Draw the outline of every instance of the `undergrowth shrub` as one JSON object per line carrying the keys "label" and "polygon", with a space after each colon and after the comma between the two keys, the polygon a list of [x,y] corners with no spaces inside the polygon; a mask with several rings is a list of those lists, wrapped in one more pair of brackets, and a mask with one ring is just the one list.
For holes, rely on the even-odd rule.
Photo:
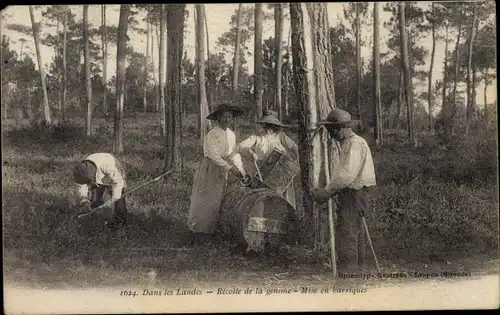
{"label": "undergrowth shrub", "polygon": [[377,187],[373,199],[373,209],[367,217],[374,231],[372,236],[376,247],[382,252],[382,256],[415,259],[433,260],[453,256],[458,257],[470,254],[483,254],[495,251],[498,245],[498,202],[497,198],[486,197],[467,187],[430,180],[419,180],[407,186],[400,186],[395,184]]}

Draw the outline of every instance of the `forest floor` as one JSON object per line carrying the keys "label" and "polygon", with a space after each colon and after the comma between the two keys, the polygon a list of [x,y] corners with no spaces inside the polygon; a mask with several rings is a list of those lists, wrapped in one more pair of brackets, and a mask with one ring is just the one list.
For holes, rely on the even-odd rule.
{"label": "forest floor", "polygon": [[[184,125],[183,152],[185,159],[185,172],[165,179],[131,195],[126,201],[132,219],[127,229],[116,233],[101,233],[99,228],[88,234],[78,230],[74,224],[74,210],[67,205],[72,192],[71,170],[75,163],[90,153],[109,150],[112,146],[112,120],[94,119],[95,135],[92,140],[87,140],[78,131],[64,130],[64,134],[53,133],[53,139],[20,130],[16,138],[6,137],[6,130],[3,123],[3,190],[4,278],[6,282],[18,287],[55,289],[151,285],[151,281],[163,287],[197,288],[235,285],[240,286],[280,287],[306,283],[310,285],[331,283],[331,269],[327,253],[317,253],[307,246],[286,247],[281,253],[272,256],[248,258],[235,251],[233,245],[222,241],[206,247],[187,247],[188,234],[185,227],[193,176],[201,156],[201,141],[197,140],[194,119]],[[430,256],[417,259],[410,255],[404,256],[397,248],[390,256],[390,246],[381,241],[378,231],[385,228],[372,223],[374,241],[382,273],[398,273],[469,272],[474,276],[498,274],[499,257],[483,243],[478,243],[477,250],[468,250],[466,255],[458,251],[453,255]],[[163,166],[163,143],[159,134],[156,117],[139,115],[124,120],[124,154],[117,157],[125,164],[129,186],[133,187],[161,173]],[[377,286],[381,280],[337,279],[335,284],[363,284]],[[387,279],[382,281],[424,281],[426,278],[410,277],[406,279]],[[497,197],[483,197],[498,208]],[[377,273],[372,265],[366,273]],[[489,187],[493,194],[499,188]],[[474,192],[486,189],[475,187]]]}

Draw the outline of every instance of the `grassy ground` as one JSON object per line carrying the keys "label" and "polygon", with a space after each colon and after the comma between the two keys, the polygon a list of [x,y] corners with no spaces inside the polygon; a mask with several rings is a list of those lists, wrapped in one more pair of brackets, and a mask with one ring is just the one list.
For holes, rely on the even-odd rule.
{"label": "grassy ground", "polygon": [[[186,248],[187,235],[185,225],[193,177],[202,152],[193,117],[189,117],[184,125],[183,148],[185,171],[158,182],[128,197],[127,204],[133,220],[127,230],[116,234],[102,233],[102,226],[89,223],[84,231],[76,223],[68,201],[71,197],[71,170],[75,163],[91,152],[108,151],[112,148],[112,121],[94,120],[94,138],[88,141],[82,133],[81,121],[70,122],[81,127],[63,127],[47,132],[11,127],[11,122],[3,123],[3,217],[5,278],[35,285],[79,286],[139,283],[146,280],[148,271],[156,270],[160,280],[170,284],[183,283],[252,282],[282,284],[295,279],[324,281],[329,279],[328,253],[315,253],[307,246],[285,247],[281,253],[265,258],[242,258],[233,245],[222,241],[208,248]],[[435,136],[423,136],[420,147],[413,149],[404,148],[401,140],[404,135],[389,133],[387,146],[373,150],[377,171],[378,186],[373,196],[373,212],[366,217],[382,269],[389,271],[434,268],[453,270],[487,271],[497,264],[498,228],[497,166],[496,161],[496,136],[490,132],[478,136],[472,141],[453,139],[441,140]],[[124,119],[124,155],[118,157],[125,166],[129,186],[134,187],[160,173],[163,167],[162,142],[155,117],[140,115]],[[252,129],[245,127],[240,136],[246,136]]]}

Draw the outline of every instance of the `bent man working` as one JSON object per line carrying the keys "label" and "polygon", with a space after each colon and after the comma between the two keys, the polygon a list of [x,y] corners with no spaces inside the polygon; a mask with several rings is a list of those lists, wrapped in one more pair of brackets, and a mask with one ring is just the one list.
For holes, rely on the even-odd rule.
{"label": "bent man working", "polygon": [[[120,164],[114,156],[108,153],[95,153],[88,156],[82,161],[76,165],[73,171],[73,178],[77,185],[77,191],[79,199],[78,204],[80,208],[94,208],[104,203],[103,196],[106,191],[111,192],[111,199],[106,202],[106,206],[114,210],[114,219],[106,225],[112,229],[116,229],[122,227],[125,222],[126,206],[125,200],[122,196],[125,186],[125,173]],[[91,194],[91,200],[88,199],[89,187]]]}
{"label": "bent man working", "polygon": [[324,202],[338,194],[337,226],[336,231],[336,245],[338,256],[338,272],[360,272],[364,266],[364,258],[365,254],[364,243],[363,217],[369,208],[371,202],[369,187],[376,186],[376,180],[374,166],[370,149],[365,139],[354,133],[352,127],[355,121],[351,120],[351,115],[346,111],[339,109],[333,109],[326,119],[318,124],[325,126],[331,136],[341,144],[339,167],[334,171],[330,184],[322,188],[312,189],[311,193],[314,200],[318,202]]}

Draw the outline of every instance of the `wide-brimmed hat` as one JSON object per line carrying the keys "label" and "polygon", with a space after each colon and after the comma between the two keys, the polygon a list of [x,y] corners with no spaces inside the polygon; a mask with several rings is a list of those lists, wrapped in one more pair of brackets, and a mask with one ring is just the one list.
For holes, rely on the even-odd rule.
{"label": "wide-brimmed hat", "polygon": [[234,117],[240,116],[243,114],[243,110],[239,107],[228,104],[221,104],[217,106],[217,107],[213,112],[206,117],[206,119],[213,120],[217,120],[217,119],[221,113],[225,112],[230,112],[232,113]]}
{"label": "wide-brimmed hat", "polygon": [[339,127],[348,128],[356,126],[360,123],[360,121],[351,119],[351,114],[344,110],[338,108],[334,108],[329,114],[326,119],[319,122],[318,121],[318,125],[329,125]]}
{"label": "wide-brimmed hat", "polygon": [[82,161],[76,165],[73,171],[73,177],[76,183],[80,184],[81,185],[87,184],[94,180],[95,178],[96,173],[97,169],[96,165],[92,162],[87,160],[83,160],[85,161]]}
{"label": "wide-brimmed hat", "polygon": [[289,127],[288,126],[284,124],[279,120],[277,112],[270,110],[266,110],[265,112],[264,110],[263,117],[259,120],[256,122],[259,124],[266,124],[273,125],[285,128]]}

